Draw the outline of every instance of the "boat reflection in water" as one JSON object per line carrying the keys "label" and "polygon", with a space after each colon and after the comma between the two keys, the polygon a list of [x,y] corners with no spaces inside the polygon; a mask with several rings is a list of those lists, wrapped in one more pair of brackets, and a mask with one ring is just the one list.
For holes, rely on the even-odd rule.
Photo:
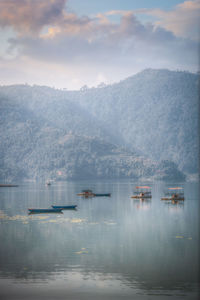
{"label": "boat reflection in water", "polygon": [[168,201],[163,201],[166,206],[167,206],[169,211],[172,212],[177,212],[183,209],[184,207],[184,201],[182,200],[170,200]]}
{"label": "boat reflection in water", "polygon": [[135,207],[138,209],[142,210],[146,210],[150,209],[151,205],[151,201],[152,203],[151,199],[147,198],[141,198],[137,199],[133,198],[133,202]]}

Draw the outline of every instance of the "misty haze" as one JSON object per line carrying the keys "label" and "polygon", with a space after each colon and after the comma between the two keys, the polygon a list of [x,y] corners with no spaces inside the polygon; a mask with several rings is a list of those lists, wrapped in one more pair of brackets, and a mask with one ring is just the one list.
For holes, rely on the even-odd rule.
{"label": "misty haze", "polygon": [[199,137],[199,34],[200,4],[198,0],[185,1],[121,0],[41,0],[0,0],[0,232],[0,300],[67,300],[130,300],[134,299],[149,300],[197,300],[199,296]]}

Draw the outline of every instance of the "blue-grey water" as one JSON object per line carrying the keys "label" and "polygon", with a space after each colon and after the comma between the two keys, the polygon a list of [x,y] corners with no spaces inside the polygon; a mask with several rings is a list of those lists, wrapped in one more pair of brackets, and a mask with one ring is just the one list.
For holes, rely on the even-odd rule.
{"label": "blue-grey water", "polygon": [[[5,188],[0,188],[0,299],[16,300],[31,299],[35,300],[46,299],[78,299],[126,299],[198,299],[199,247],[199,199],[197,183],[184,183],[185,201],[175,204],[160,200],[167,187],[176,185],[159,182],[152,183],[152,199],[144,201],[131,199],[134,188],[139,182],[95,182],[83,182],[54,183],[50,186],[36,183],[23,183],[19,187]],[[28,208],[49,208],[52,204],[63,205],[78,204],[77,211],[71,210],[65,211],[61,214],[48,214],[28,215]],[[95,192],[112,193],[111,197],[82,199],[75,194],[86,188],[90,188]]]}

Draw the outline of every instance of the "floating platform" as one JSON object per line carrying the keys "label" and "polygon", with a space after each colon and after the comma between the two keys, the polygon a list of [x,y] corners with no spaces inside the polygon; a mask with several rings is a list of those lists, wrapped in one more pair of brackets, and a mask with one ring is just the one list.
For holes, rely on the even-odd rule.
{"label": "floating platform", "polygon": [[142,195],[144,196],[137,195],[133,195],[135,196],[131,196],[131,198],[136,199],[150,199],[153,197],[150,195]]}
{"label": "floating platform", "polygon": [[174,201],[184,201],[184,197],[176,198],[168,197],[165,197],[161,198],[161,200]]}

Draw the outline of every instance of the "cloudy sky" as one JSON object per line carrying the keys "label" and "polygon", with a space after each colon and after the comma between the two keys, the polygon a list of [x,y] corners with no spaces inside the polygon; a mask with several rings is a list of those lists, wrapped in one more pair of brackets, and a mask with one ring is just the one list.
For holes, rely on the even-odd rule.
{"label": "cloudy sky", "polygon": [[146,68],[167,68],[173,70],[188,70],[192,72],[198,71],[199,65],[199,46],[200,0],[184,1],[174,0],[37,0],[0,0],[0,84],[4,85],[26,83],[53,86],[59,88],[78,89],[84,85],[95,86],[103,82],[107,84],[118,81],[134,74]]}

